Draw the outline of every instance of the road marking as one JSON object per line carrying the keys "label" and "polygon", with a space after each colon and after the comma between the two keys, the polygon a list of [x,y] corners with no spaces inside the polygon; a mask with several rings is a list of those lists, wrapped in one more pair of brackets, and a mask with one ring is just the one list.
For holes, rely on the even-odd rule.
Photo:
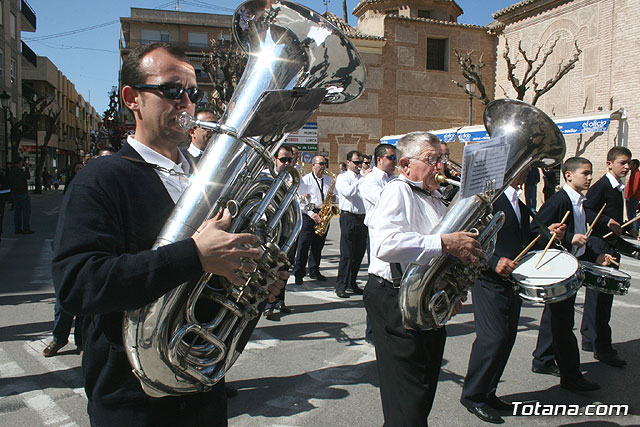
{"label": "road marking", "polygon": [[[0,397],[4,397],[9,395],[14,394],[21,398],[25,405],[37,413],[42,420],[44,425],[50,425],[68,421],[70,418],[56,403],[52,398],[43,391],[39,389],[40,386],[33,381],[19,377],[25,375],[25,371],[14,361],[12,361],[4,349],[0,348],[0,366],[4,367],[7,366],[9,370],[0,369],[0,378],[15,378],[15,380],[0,389]],[[69,426],[78,426],[75,422],[65,424]]]}
{"label": "road marking", "polygon": [[[47,345],[43,339],[33,341],[24,343],[25,350],[43,366],[48,371],[53,373],[63,381],[67,386],[71,388],[74,393],[86,399],[86,395],[82,386],[83,381],[82,377],[74,373],[70,370],[71,368],[54,357],[46,358],[42,355],[42,352]],[[68,345],[73,345],[72,339]],[[73,387],[76,385],[80,385],[80,387]]]}
{"label": "road marking", "polygon": [[55,207],[49,211],[45,211],[41,212],[48,216],[58,215],[59,213],[60,208],[61,207],[57,206]]}
{"label": "road marking", "polygon": [[[254,329],[251,339],[245,347],[245,350],[260,350],[277,346],[280,342],[280,340],[259,329]],[[255,336],[258,339],[254,339]]]}

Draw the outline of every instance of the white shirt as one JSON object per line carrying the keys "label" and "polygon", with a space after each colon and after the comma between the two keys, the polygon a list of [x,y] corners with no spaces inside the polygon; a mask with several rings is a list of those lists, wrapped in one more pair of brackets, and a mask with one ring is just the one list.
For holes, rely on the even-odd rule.
{"label": "white shirt", "polygon": [[134,139],[130,134],[126,140],[132,148],[140,155],[145,162],[157,165],[170,170],[174,170],[177,174],[172,174],[155,168],[155,170],[175,204],[189,184],[188,176],[190,169],[189,163],[178,149],[178,154],[180,162],[179,164],[174,163],[173,161],[162,155],[151,148]]}
{"label": "white shirt", "polygon": [[613,173],[609,172],[608,171],[606,175],[609,180],[613,188],[616,189],[621,192],[624,192],[625,186],[625,185],[620,182],[615,176]]}
{"label": "white shirt", "polygon": [[[586,216],[583,205],[585,198],[586,197],[569,186],[565,185],[563,189],[568,195],[571,201],[574,219],[574,234],[581,234],[586,235],[587,230],[586,223]],[[572,249],[576,257],[579,257],[584,254],[586,250],[584,246],[579,248],[573,244]]]}
{"label": "white shirt", "polygon": [[[315,177],[314,173],[310,171],[310,173],[302,177],[298,192],[300,195],[309,194],[310,198],[306,199],[306,203],[313,203],[316,209],[321,208],[331,184],[332,180],[328,175],[324,175],[320,178]],[[307,215],[311,216],[313,212],[308,210]],[[322,193],[320,190],[322,187]],[[300,204],[304,206],[304,203]]]}
{"label": "white shirt", "polygon": [[200,156],[203,152],[203,150],[201,150],[198,148],[192,143],[191,143],[188,148],[187,150],[192,156],[196,158]]}
{"label": "white shirt", "polygon": [[361,215],[365,214],[365,207],[359,189],[360,185],[363,181],[363,176],[350,170],[349,170],[344,173],[339,175],[336,179],[336,183],[335,187],[336,193],[340,196],[338,200],[340,210]]}
{"label": "white shirt", "polygon": [[364,203],[366,215],[364,223],[368,226],[369,224],[370,215],[380,197],[380,194],[383,188],[391,181],[396,178],[393,174],[389,175],[384,171],[378,167],[374,167],[371,172],[366,175],[360,185],[360,194]]}
{"label": "white shirt", "polygon": [[504,193],[510,202],[515,213],[519,223],[521,224],[521,215],[519,203],[519,198],[522,190],[517,190],[511,186],[510,186],[505,189]]}
{"label": "white shirt", "polygon": [[[368,272],[392,282],[390,263],[400,263],[404,272],[409,263],[427,264],[431,258],[442,254],[441,239],[439,235],[429,235],[430,231],[437,225],[446,211],[446,207],[438,199],[412,190],[409,185],[406,177],[402,176],[387,184],[382,191],[379,201],[375,206],[370,221],[369,230],[371,254]],[[415,183],[417,187],[423,183]]]}

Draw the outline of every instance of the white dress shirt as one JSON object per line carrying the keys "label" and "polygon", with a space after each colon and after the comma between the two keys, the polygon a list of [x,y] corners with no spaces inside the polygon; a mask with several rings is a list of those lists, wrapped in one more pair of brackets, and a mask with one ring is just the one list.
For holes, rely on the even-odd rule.
{"label": "white dress shirt", "polygon": [[[370,218],[369,233],[371,246],[371,256],[368,272],[392,282],[390,263],[400,263],[404,272],[409,263],[427,264],[431,258],[442,253],[441,239],[440,235],[429,235],[430,231],[437,225],[446,211],[446,207],[437,199],[426,194],[412,190],[406,177],[402,176],[386,184],[384,188]],[[413,183],[420,188],[423,183]]]}
{"label": "white dress shirt", "polygon": [[[571,201],[572,205],[574,224],[574,228],[573,233],[586,235],[587,230],[586,221],[586,216],[583,204],[586,197],[569,186],[565,185],[563,189],[568,195]],[[579,257],[585,253],[585,247],[583,246],[579,248],[573,244],[572,249],[576,257]]]}
{"label": "white dress shirt", "polygon": [[511,204],[520,225],[521,223],[521,215],[519,203],[519,198],[522,190],[517,190],[510,185],[504,192],[505,196],[507,197]]}
{"label": "white dress shirt", "polygon": [[366,214],[365,221],[365,225],[369,226],[369,221],[371,213],[380,197],[383,188],[391,181],[396,178],[393,174],[389,175],[384,171],[377,167],[373,167],[372,171],[365,176],[360,186],[360,194],[363,200]]}
{"label": "white dress shirt", "polygon": [[176,164],[171,160],[157,152],[151,148],[134,139],[130,134],[126,140],[132,148],[140,155],[145,162],[157,165],[170,170],[174,170],[177,174],[172,174],[155,168],[155,170],[175,204],[189,184],[188,176],[190,169],[189,163],[178,149],[178,154],[180,163]]}
{"label": "white dress shirt", "polygon": [[192,156],[196,158],[200,156],[203,152],[203,150],[201,150],[198,148],[192,143],[191,143],[188,148],[187,150]]}
{"label": "white dress shirt", "polygon": [[612,186],[612,188],[616,189],[621,192],[624,193],[625,185],[618,180],[613,173],[609,172],[608,171],[606,175],[609,180]]}
{"label": "white dress shirt", "polygon": [[[302,177],[298,192],[300,195],[309,194],[311,198],[305,199],[307,203],[313,203],[316,209],[320,209],[324,201],[323,194],[325,198],[333,180],[327,175],[323,175],[322,178],[317,178],[312,171],[308,174]],[[314,211],[306,211],[307,215],[311,216]],[[305,202],[302,202],[301,205],[304,206]]]}
{"label": "white dress shirt", "polygon": [[363,215],[365,214],[365,207],[359,189],[360,185],[363,181],[363,176],[350,170],[349,170],[344,173],[339,175],[336,179],[335,191],[339,196],[338,202],[340,210],[352,213],[352,214]]}

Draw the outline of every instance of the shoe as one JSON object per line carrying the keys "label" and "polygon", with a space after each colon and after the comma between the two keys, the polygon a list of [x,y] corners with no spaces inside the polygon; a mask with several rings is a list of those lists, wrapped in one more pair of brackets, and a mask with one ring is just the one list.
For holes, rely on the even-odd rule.
{"label": "shoe", "polygon": [[488,405],[473,405],[467,406],[465,405],[468,411],[483,421],[496,424],[501,424],[505,422],[503,418],[497,413],[495,409]]}
{"label": "shoe", "polygon": [[296,277],[295,280],[295,285],[300,286],[303,284],[303,278],[301,277]]}
{"label": "shoe", "polygon": [[363,290],[361,288],[358,287],[350,289],[350,292],[356,295],[361,295],[363,294]]}
{"label": "shoe", "polygon": [[608,365],[615,367],[623,367],[627,365],[627,362],[619,357],[615,351],[616,350],[611,351],[606,353],[594,353],[594,358]]}
{"label": "shoe", "polygon": [[589,352],[593,352],[594,351],[592,343],[584,341],[582,341],[581,347],[583,351]]}
{"label": "shoe", "polygon": [[236,397],[238,394],[238,392],[236,388],[228,384],[225,384],[224,389],[226,397],[231,398]]}
{"label": "shoe", "polygon": [[290,314],[294,311],[292,309],[288,307],[283,304],[279,306],[278,309],[281,314]]}
{"label": "shoe", "polygon": [[76,354],[81,355],[83,351],[83,346],[81,345],[76,347]]}
{"label": "shoe", "polygon": [[325,281],[327,281],[327,278],[319,272],[313,272],[315,273],[310,273],[309,276],[311,279],[324,282]]}
{"label": "shoe", "polygon": [[343,292],[337,291],[336,290],[336,295],[341,298],[350,298],[350,297],[346,292],[342,291]]}
{"label": "shoe", "polygon": [[268,318],[274,314],[274,310],[273,307],[266,307],[263,313],[264,317]]}
{"label": "shoe", "polygon": [[68,342],[58,344],[54,341],[52,341],[43,351],[43,353],[42,353],[44,357],[50,357],[55,356],[60,349],[64,347],[67,343]]}
{"label": "shoe", "polygon": [[506,401],[494,395],[488,398],[488,403],[492,408],[496,410],[511,411],[513,410],[514,406],[513,404]]}
{"label": "shoe", "polygon": [[551,375],[556,377],[560,377],[561,375],[560,371],[557,365],[553,364],[555,365],[550,365],[542,367],[538,367],[532,366],[532,372],[534,373],[547,375]]}
{"label": "shoe", "polygon": [[585,392],[599,390],[600,386],[593,382],[589,381],[584,378],[580,378],[575,380],[561,380],[560,386],[570,391]]}

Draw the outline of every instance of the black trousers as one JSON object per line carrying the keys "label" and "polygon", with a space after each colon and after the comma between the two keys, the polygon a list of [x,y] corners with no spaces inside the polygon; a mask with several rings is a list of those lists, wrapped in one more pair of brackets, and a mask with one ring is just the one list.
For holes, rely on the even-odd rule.
{"label": "black trousers", "polygon": [[518,324],[522,302],[509,282],[497,282],[490,280],[485,276],[474,283],[472,287],[473,306],[476,332],[476,338],[472,346],[467,373],[464,383],[461,398],[463,405],[485,405],[490,397],[495,396],[498,383],[503,373],[516,338]]}
{"label": "black trousers", "polygon": [[571,381],[582,378],[580,370],[580,359],[577,339],[573,331],[574,323],[574,309],[576,294],[568,299],[558,302],[546,304],[541,318],[536,348],[533,353],[533,368],[544,368],[554,364],[558,366],[563,380]]}
{"label": "black trousers", "polygon": [[342,212],[339,217],[341,230],[340,245],[340,258],[336,283],[336,292],[344,292],[347,288],[356,289],[357,285],[356,280],[367,245],[367,239],[368,229],[364,224],[364,215],[355,215],[348,212]]}
{"label": "black trousers", "polygon": [[435,395],[446,337],[445,327],[433,331],[419,332],[407,330],[403,327],[398,302],[398,290],[393,288],[392,284],[370,274],[364,293],[364,303],[374,331],[377,366],[380,383],[380,392],[385,422],[384,426],[408,426],[413,427],[426,426]]}
{"label": "black trousers", "polygon": [[315,223],[307,214],[302,214],[303,224],[298,240],[298,248],[295,261],[294,274],[295,278],[303,278],[306,273],[306,267],[308,262],[309,273],[318,273],[321,259],[321,254],[328,232],[322,236],[315,235]]}
{"label": "black trousers", "polygon": [[611,317],[611,313],[613,300],[613,295],[602,293],[596,290],[589,288],[585,288],[586,290],[581,332],[583,343],[591,343],[596,353],[606,353],[612,351],[612,335],[609,323]]}

